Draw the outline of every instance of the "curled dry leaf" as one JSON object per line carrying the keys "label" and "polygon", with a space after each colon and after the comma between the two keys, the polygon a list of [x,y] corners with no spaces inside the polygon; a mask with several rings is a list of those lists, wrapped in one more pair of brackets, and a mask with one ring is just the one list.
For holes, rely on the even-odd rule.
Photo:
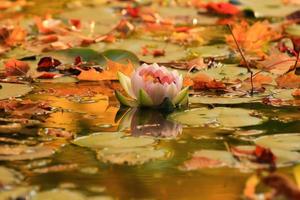
{"label": "curled dry leaf", "polygon": [[4,62],[5,69],[7,77],[8,76],[25,76],[29,69],[29,65],[26,62],[15,59],[11,58],[13,59],[9,59]]}
{"label": "curled dry leaf", "polygon": [[43,57],[43,59],[42,57],[38,63],[38,66],[37,71],[50,71],[56,69],[54,68],[58,66],[62,63],[60,61],[51,57]]}

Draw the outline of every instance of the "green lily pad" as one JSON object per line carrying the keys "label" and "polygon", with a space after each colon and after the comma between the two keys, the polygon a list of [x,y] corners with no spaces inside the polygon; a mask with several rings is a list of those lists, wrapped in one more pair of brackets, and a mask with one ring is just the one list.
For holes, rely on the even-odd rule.
{"label": "green lily pad", "polygon": [[287,101],[289,100],[293,100],[295,98],[292,95],[293,89],[280,89],[272,91],[274,92],[273,96],[276,98]]}
{"label": "green lily pad", "polygon": [[287,134],[280,134],[263,136],[258,138],[254,140],[255,143],[264,147],[271,148],[276,148],[284,150],[293,151],[299,151],[300,149],[300,133],[291,133]]}
{"label": "green lily pad", "polygon": [[7,99],[13,97],[20,97],[25,95],[32,91],[32,87],[26,84],[22,84],[6,83],[0,83],[0,84],[2,87],[0,89],[0,100]]}
{"label": "green lily pad", "polygon": [[98,52],[94,50],[87,48],[71,48],[73,49],[69,49],[56,51],[51,52],[43,53],[42,57],[49,56],[54,58],[57,59],[64,64],[69,64],[74,63],[74,61],[77,56],[81,56],[84,62],[85,61],[90,62],[94,62],[100,64],[105,63],[105,57]]}
{"label": "green lily pad", "polygon": [[196,104],[228,104],[228,105],[232,104],[236,104],[249,103],[257,102],[262,98],[258,97],[231,97],[213,96],[191,96],[193,97],[189,97],[189,103]]}
{"label": "green lily pad", "polygon": [[193,76],[197,76],[198,73],[205,74],[217,80],[227,79],[232,80],[241,79],[239,80],[244,80],[250,77],[250,76],[246,68],[238,67],[237,65],[231,64],[226,64],[221,66],[208,69],[209,70],[201,70],[198,72],[191,75]]}
{"label": "green lily pad", "polygon": [[55,152],[52,148],[48,147],[40,146],[33,147],[29,147],[24,145],[15,145],[17,146],[12,146],[2,147],[5,148],[5,155],[4,153],[0,155],[0,161],[11,161],[26,160],[30,160],[42,158],[49,157],[55,153]]}
{"label": "green lily pad", "polygon": [[141,147],[150,145],[155,144],[155,140],[151,138],[147,137],[125,137],[123,133],[119,132],[103,132],[99,133],[95,133],[87,136],[80,137],[74,140],[73,143],[79,146],[93,148],[130,148]]}
{"label": "green lily pad", "polygon": [[106,196],[88,197],[76,191],[72,191],[63,189],[54,189],[52,190],[40,192],[33,196],[32,199],[33,200],[64,200],[68,199],[77,200],[110,200],[113,198]]}
{"label": "green lily pad", "polygon": [[134,148],[129,148],[125,149],[121,148],[106,148],[102,150],[97,151],[97,158],[102,161],[108,163],[118,164],[122,164],[127,163],[125,164],[132,165],[143,164],[149,161],[157,159],[164,158],[165,157],[167,152],[164,150],[160,149],[156,149],[152,147],[136,147]]}
{"label": "green lily pad", "polygon": [[[59,16],[63,19],[81,19],[82,22],[95,22],[94,33],[97,34],[105,34],[115,27],[121,18],[121,15],[119,15],[115,14],[115,12],[114,8],[107,5],[105,6],[91,6],[81,7],[77,9],[74,9],[63,12]],[[90,30],[88,27],[86,31],[85,29],[83,33],[90,34]]]}
{"label": "green lily pad", "polygon": [[300,25],[298,24],[294,24],[289,26],[284,30],[289,34],[295,36],[300,36]]}
{"label": "green lily pad", "polygon": [[150,161],[163,158],[167,156],[167,151],[162,149],[157,149],[152,146],[157,142],[153,138],[147,137],[134,137],[124,136],[124,134],[120,132],[107,132],[105,133],[96,133],[91,135],[78,138],[73,141],[74,144],[84,147],[88,147],[94,149],[97,153],[97,157],[100,161],[108,163],[119,164],[125,164],[134,165],[143,164]]}
{"label": "green lily pad", "polygon": [[120,49],[110,49],[112,50],[107,50],[103,52],[102,53],[102,54],[104,57],[109,59],[113,61],[117,61],[121,63],[125,64],[129,63],[128,62],[129,59],[133,64],[138,65],[139,63],[139,58],[134,54],[132,52]]}
{"label": "green lily pad", "polygon": [[251,126],[261,124],[264,120],[260,118],[252,116],[251,115],[254,111],[240,108],[238,108],[216,107],[212,109],[204,108],[198,108],[172,114],[168,117],[173,120],[179,123],[189,126],[204,126],[208,125],[226,127],[232,128],[239,127]]}
{"label": "green lily pad", "polygon": [[[156,41],[138,38],[129,38],[125,40],[119,40],[113,43],[100,43],[89,46],[93,49],[98,50],[96,51],[106,49],[106,50],[113,49],[125,49],[137,55],[140,60],[151,63],[153,62],[157,62],[157,63],[174,61],[179,60],[185,57],[186,57],[185,50],[185,48],[175,44],[169,43],[162,41]],[[145,55],[147,56],[142,55],[142,48],[146,46],[151,51],[157,49],[162,50],[162,48],[165,52],[165,55],[163,56],[154,57],[153,55]]]}
{"label": "green lily pad", "polygon": [[34,188],[28,187],[18,187],[16,188],[10,188],[6,190],[1,190],[0,197],[1,200],[17,199],[21,197],[24,197],[25,200],[30,194],[30,193],[34,192]]}
{"label": "green lily pad", "polygon": [[187,50],[193,55],[196,55],[202,57],[229,57],[232,53],[227,45],[209,45],[211,46],[206,46],[192,47]]}
{"label": "green lily pad", "polygon": [[263,0],[265,1],[257,0],[250,0],[252,1],[246,0],[239,0],[242,9],[249,9],[254,11],[256,17],[284,17],[289,14],[298,10],[300,8],[296,6],[291,4],[284,4],[282,0]]}
{"label": "green lily pad", "polygon": [[7,185],[12,185],[18,183],[21,178],[21,175],[15,171],[11,169],[5,168],[7,167],[0,166],[0,184],[4,186]]}

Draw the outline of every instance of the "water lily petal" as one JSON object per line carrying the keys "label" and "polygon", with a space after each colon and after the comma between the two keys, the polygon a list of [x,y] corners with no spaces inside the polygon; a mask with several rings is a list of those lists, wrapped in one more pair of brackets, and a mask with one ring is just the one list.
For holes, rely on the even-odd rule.
{"label": "water lily petal", "polygon": [[175,105],[179,104],[187,97],[188,93],[188,91],[189,87],[186,87],[180,91],[175,97],[172,101]]}
{"label": "water lily petal", "polygon": [[141,89],[140,88],[138,99],[139,105],[147,107],[153,106],[153,102],[151,98],[149,96],[145,90]]}
{"label": "water lily petal", "polygon": [[125,75],[121,72],[118,72],[117,75],[121,85],[125,91],[130,97],[135,98],[135,95],[134,95],[132,90],[131,81],[129,77]]}

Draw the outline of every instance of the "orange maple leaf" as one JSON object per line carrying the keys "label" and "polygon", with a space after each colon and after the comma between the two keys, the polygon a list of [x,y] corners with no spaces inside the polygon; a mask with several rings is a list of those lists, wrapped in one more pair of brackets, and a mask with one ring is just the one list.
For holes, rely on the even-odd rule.
{"label": "orange maple leaf", "polygon": [[27,31],[19,26],[16,26],[5,40],[5,44],[11,47],[14,46],[21,44],[22,44],[22,43],[25,39],[27,35]]}
{"label": "orange maple leaf", "polygon": [[293,72],[289,72],[289,73],[278,77],[276,80],[277,85],[281,88],[300,88],[300,76],[297,75]]}
{"label": "orange maple leaf", "polygon": [[184,79],[184,85],[187,86],[191,86],[196,90],[201,90],[218,89],[225,89],[226,87],[226,86],[223,82],[215,80],[215,79],[205,74],[201,73],[200,73],[195,76],[196,77],[191,78],[188,76],[187,75]]}
{"label": "orange maple leaf", "polygon": [[128,60],[128,64],[123,64],[108,60],[107,62],[106,69],[101,72],[97,71],[96,69],[92,68],[88,70],[83,70],[79,68],[79,70],[82,72],[76,77],[80,80],[93,81],[112,80],[117,80],[117,72],[119,71],[126,75],[130,76],[134,69],[134,68],[131,62],[129,61]]}
{"label": "orange maple leaf", "polygon": [[[250,26],[246,21],[243,21],[239,24],[234,24],[232,30],[233,33],[239,45],[245,52],[245,53],[258,55],[259,56],[263,56],[265,55],[264,48],[269,42],[280,38],[281,34],[277,31],[272,28],[271,27],[268,21],[259,21]],[[229,45],[231,48],[235,49],[237,48],[233,38],[232,35],[228,35],[224,37],[226,37],[226,41]]]}

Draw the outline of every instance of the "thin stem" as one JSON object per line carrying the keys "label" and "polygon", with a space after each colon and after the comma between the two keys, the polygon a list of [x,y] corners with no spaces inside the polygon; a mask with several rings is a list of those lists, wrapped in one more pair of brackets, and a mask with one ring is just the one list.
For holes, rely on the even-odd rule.
{"label": "thin stem", "polygon": [[297,56],[294,66],[291,68],[285,73],[283,74],[288,74],[289,72],[294,71],[297,67],[298,61],[300,57],[299,58],[300,52],[299,53],[298,51]]}
{"label": "thin stem", "polygon": [[243,52],[242,51],[242,50],[239,45],[234,34],[230,25],[228,23],[227,26],[233,38],[239,52],[246,66],[248,71],[250,74],[251,87],[251,91],[250,93],[252,96],[254,92],[253,77],[253,71],[252,71],[248,62],[245,57]]}

